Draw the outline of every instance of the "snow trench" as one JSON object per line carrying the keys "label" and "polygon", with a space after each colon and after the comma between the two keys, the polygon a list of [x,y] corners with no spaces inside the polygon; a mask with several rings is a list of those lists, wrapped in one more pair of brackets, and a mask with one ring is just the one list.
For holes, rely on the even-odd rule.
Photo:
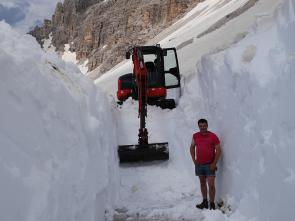
{"label": "snow trench", "polygon": [[[295,166],[292,159],[295,153],[293,146],[295,139],[295,106],[292,98],[295,93],[294,83],[295,57],[293,37],[295,33],[294,5],[292,0],[281,3],[274,14],[258,17],[256,24],[245,38],[221,52],[204,56],[196,65],[195,73],[185,79],[183,94],[176,109],[172,111],[161,110],[154,107],[148,107],[148,126],[152,140],[156,142],[169,142],[170,154],[171,158],[168,162],[154,165],[120,168],[120,196],[115,206],[117,210],[115,214],[116,220],[259,220],[287,220],[295,215],[293,208],[295,196],[292,190],[295,180]],[[193,167],[189,154],[189,147],[192,133],[197,130],[196,121],[201,118],[207,118],[209,122],[209,129],[216,133],[221,138],[223,155],[219,163],[216,183],[217,191],[217,200],[221,199],[231,206],[231,214],[223,214],[219,211],[199,211],[195,209],[195,203],[201,200],[198,181],[194,176]],[[118,142],[136,142],[137,128],[136,104],[129,99],[117,113],[117,122],[120,122]],[[126,138],[127,133],[135,136]],[[122,130],[127,130],[125,135]]]}
{"label": "snow trench", "polygon": [[[193,75],[185,78],[181,97],[177,108],[173,110],[162,110],[157,107],[148,107],[147,125],[151,142],[169,142],[170,158],[168,162],[118,167],[117,144],[137,143],[138,120],[137,115],[137,103],[129,99],[120,109],[88,80],[73,65],[65,64],[52,52],[43,53],[32,37],[20,35],[4,22],[0,22],[0,60],[1,70],[0,93],[0,178],[0,208],[1,220],[10,221],[20,220],[29,221],[75,220],[79,221],[128,220],[170,220],[208,220],[212,221],[239,220],[258,220],[265,221],[288,220],[295,215],[293,207],[295,197],[293,189],[295,182],[294,146],[295,138],[295,105],[293,101],[295,92],[295,46],[293,37],[295,33],[295,8],[293,0],[284,0],[274,15],[261,15],[248,35],[242,40],[221,52],[203,56],[200,62],[194,61],[188,69],[195,67]],[[195,204],[201,200],[197,179],[194,175],[194,167],[189,156],[189,147],[192,135],[197,129],[196,121],[200,118],[208,118],[209,128],[221,138],[223,154],[218,166],[216,185],[217,189],[217,199],[222,199],[232,207],[232,214],[223,214],[219,211],[196,211]]]}

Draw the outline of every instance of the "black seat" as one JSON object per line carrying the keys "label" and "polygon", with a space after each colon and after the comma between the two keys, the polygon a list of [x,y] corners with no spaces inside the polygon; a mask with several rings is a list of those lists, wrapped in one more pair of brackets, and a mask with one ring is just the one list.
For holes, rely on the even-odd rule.
{"label": "black seat", "polygon": [[160,83],[158,82],[159,80],[159,76],[158,76],[156,68],[154,63],[152,62],[145,62],[145,65],[148,71],[148,78],[149,86],[151,87],[156,86]]}
{"label": "black seat", "polygon": [[145,62],[145,65],[149,73],[150,72],[155,72],[155,68],[156,70],[154,63],[152,62]]}

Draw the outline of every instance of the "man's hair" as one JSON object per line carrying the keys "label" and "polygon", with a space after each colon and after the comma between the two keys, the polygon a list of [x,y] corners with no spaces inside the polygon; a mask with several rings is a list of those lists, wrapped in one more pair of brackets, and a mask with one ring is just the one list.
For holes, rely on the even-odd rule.
{"label": "man's hair", "polygon": [[198,125],[201,123],[206,123],[208,126],[208,123],[206,119],[199,119],[198,121]]}

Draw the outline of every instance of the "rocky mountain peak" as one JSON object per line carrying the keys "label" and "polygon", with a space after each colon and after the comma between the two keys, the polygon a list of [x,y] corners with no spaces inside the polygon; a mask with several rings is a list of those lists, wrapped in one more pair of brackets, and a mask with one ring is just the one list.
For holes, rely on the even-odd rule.
{"label": "rocky mountain peak", "polygon": [[[58,51],[64,51],[64,44],[70,44],[70,50],[75,51],[78,60],[83,61],[89,59],[88,66],[91,71],[99,66],[99,74],[103,73],[124,59],[125,50],[129,45],[142,44],[155,36],[165,28],[172,24],[177,19],[194,6],[204,0],[164,0],[160,1],[156,0],[65,0],[64,3],[58,3],[51,21],[47,20],[42,27],[36,28],[30,33],[42,44],[42,39],[47,38],[51,31],[53,37],[52,42]],[[89,76],[94,79],[99,76]]]}

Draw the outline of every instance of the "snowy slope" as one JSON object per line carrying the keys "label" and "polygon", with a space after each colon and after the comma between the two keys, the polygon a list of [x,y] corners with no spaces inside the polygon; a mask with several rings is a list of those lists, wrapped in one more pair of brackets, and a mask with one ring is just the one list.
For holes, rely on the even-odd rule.
{"label": "snowy slope", "polygon": [[113,118],[107,99],[89,80],[82,77],[77,68],[65,64],[54,54],[45,54],[34,39],[30,36],[19,34],[4,22],[0,22],[0,63],[1,67],[0,96],[0,179],[0,221],[13,221],[20,220],[24,221],[81,220],[89,221],[104,220],[105,213],[109,208],[115,196],[117,164],[114,164],[115,158],[116,139],[109,139],[109,137],[116,137]]}
{"label": "snowy slope", "polygon": [[[217,30],[200,38],[195,37],[206,29],[204,26],[199,27],[199,22],[203,17],[195,15],[203,8],[208,9],[204,16],[203,25],[208,21],[208,29],[214,23],[215,15],[220,18],[229,12],[243,5],[246,1],[207,1],[198,6],[183,19],[190,19],[177,28],[177,24],[165,33],[163,33],[164,38],[160,43],[165,47],[182,45],[178,49],[181,71],[184,77],[183,94],[177,108],[171,112],[154,107],[148,107],[148,127],[151,142],[168,141],[171,158],[169,162],[147,165],[120,167],[120,198],[117,202],[117,220],[168,220],[286,220],[295,215],[292,207],[295,203],[294,193],[291,189],[294,185],[295,164],[292,160],[294,153],[292,146],[295,135],[294,106],[292,99],[294,88],[295,49],[292,37],[295,33],[294,8],[294,0],[277,1],[269,0],[260,0],[255,6]],[[220,136],[222,142],[223,156],[219,164],[217,179],[217,197],[226,200],[231,206],[234,212],[228,217],[217,211],[199,211],[194,208],[195,203],[201,200],[198,181],[193,174],[193,169],[188,150],[192,133],[196,130],[196,120],[202,117],[209,119],[209,128]],[[129,100],[116,112],[118,143],[123,144],[136,143],[138,124],[136,102]],[[117,77],[131,70],[129,62],[124,62],[96,81],[97,85],[109,94],[112,102],[116,88]],[[220,3],[224,3],[223,7],[213,7]]]}
{"label": "snowy slope", "polygon": [[[200,61],[201,57],[206,54],[215,53],[228,47],[243,38],[260,19],[264,17],[272,14],[281,0],[259,0],[258,3],[235,19],[231,20],[218,29],[202,37],[198,38],[198,35],[202,33],[208,29],[222,18],[239,8],[243,7],[247,1],[244,0],[207,0],[197,5],[191,12],[189,12],[186,16],[166,30],[165,30],[149,42],[146,44],[151,44],[160,43],[162,47],[175,47],[177,48],[180,70],[184,80],[194,73],[196,63]],[[124,73],[132,72],[132,67],[130,61],[124,61],[116,66],[105,75],[96,80],[96,83],[99,83],[101,88],[115,97],[117,82],[109,79],[112,78],[118,79],[117,78]]]}

